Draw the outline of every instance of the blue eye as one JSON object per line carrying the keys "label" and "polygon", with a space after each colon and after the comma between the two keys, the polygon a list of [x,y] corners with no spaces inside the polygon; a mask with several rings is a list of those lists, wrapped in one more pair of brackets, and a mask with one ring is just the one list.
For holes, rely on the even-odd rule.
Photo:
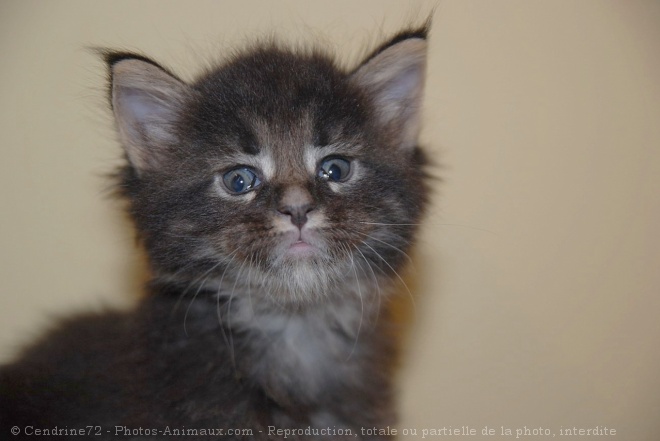
{"label": "blue eye", "polygon": [[245,167],[241,167],[229,171],[223,175],[223,181],[225,186],[231,193],[238,194],[243,194],[259,186],[261,182],[259,178],[255,172],[249,168]]}
{"label": "blue eye", "polygon": [[318,171],[317,176],[322,179],[334,182],[342,182],[348,179],[351,169],[351,163],[346,159],[338,157],[329,157],[322,161]]}

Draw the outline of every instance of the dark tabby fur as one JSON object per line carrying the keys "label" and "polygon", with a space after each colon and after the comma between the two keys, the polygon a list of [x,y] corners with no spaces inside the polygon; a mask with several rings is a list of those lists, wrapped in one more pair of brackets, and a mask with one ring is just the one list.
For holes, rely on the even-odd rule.
{"label": "dark tabby fur", "polygon": [[[181,439],[209,439],[204,429],[250,429],[239,434],[224,433],[226,439],[344,439],[349,432],[359,439],[388,438],[362,429],[384,428],[394,423],[391,383],[392,348],[386,301],[411,244],[427,198],[423,155],[417,146],[426,55],[426,27],[401,32],[375,50],[354,70],[344,70],[321,51],[290,50],[273,43],[256,45],[188,84],[146,57],[128,53],[106,52],[110,76],[111,103],[128,164],[120,172],[120,187],[150,258],[154,276],[148,295],[133,312],[93,314],[68,320],[0,371],[0,438],[21,439],[39,429],[60,430],[58,439],[66,439],[67,431],[85,429],[97,439],[144,438],[149,430],[158,430],[163,439],[186,430]],[[22,430],[18,436],[8,435],[13,425]]]}

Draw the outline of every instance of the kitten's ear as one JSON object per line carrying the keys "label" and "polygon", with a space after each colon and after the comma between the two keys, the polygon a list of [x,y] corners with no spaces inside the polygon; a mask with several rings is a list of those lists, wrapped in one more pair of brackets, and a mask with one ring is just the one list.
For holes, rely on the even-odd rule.
{"label": "kitten's ear", "polygon": [[382,124],[391,129],[392,133],[400,136],[399,143],[403,149],[411,149],[416,146],[421,122],[421,109],[427,57],[427,37],[428,25],[422,29],[402,32],[381,46],[358,67],[352,74],[352,79],[357,84],[368,91],[374,101],[378,118]]}
{"label": "kitten's ear", "polygon": [[120,138],[130,162],[138,172],[157,168],[165,158],[168,148],[177,141],[175,126],[182,110],[185,98],[189,92],[188,86],[152,61],[140,56],[117,54],[105,54],[110,72],[110,90],[112,107]]}

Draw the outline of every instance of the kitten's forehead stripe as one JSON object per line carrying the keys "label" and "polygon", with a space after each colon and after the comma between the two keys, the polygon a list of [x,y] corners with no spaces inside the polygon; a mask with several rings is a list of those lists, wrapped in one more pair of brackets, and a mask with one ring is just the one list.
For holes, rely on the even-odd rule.
{"label": "kitten's forehead stripe", "polygon": [[258,139],[254,132],[246,126],[241,128],[238,139],[240,148],[247,154],[255,155],[259,154],[260,150]]}
{"label": "kitten's forehead stripe", "polygon": [[311,112],[301,111],[295,120],[287,124],[278,124],[261,119],[253,122],[254,133],[261,148],[260,160],[263,164],[263,172],[268,175],[268,179],[275,179],[279,182],[287,183],[309,179],[309,175],[305,157],[306,147],[313,140],[312,131]]}

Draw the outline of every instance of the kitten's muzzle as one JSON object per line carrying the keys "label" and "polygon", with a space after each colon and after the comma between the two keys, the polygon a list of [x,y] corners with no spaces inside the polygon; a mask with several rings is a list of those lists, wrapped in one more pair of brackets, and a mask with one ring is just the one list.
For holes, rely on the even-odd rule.
{"label": "kitten's muzzle", "polygon": [[290,216],[290,221],[300,229],[302,229],[303,225],[307,222],[307,214],[315,208],[315,204],[306,204],[299,206],[282,206],[278,207],[278,211],[283,214]]}
{"label": "kitten's muzzle", "polygon": [[307,214],[316,208],[316,204],[310,192],[304,188],[299,186],[294,186],[285,189],[279,202],[277,209],[277,211],[290,217],[291,222],[301,230],[303,226],[307,221]]}

